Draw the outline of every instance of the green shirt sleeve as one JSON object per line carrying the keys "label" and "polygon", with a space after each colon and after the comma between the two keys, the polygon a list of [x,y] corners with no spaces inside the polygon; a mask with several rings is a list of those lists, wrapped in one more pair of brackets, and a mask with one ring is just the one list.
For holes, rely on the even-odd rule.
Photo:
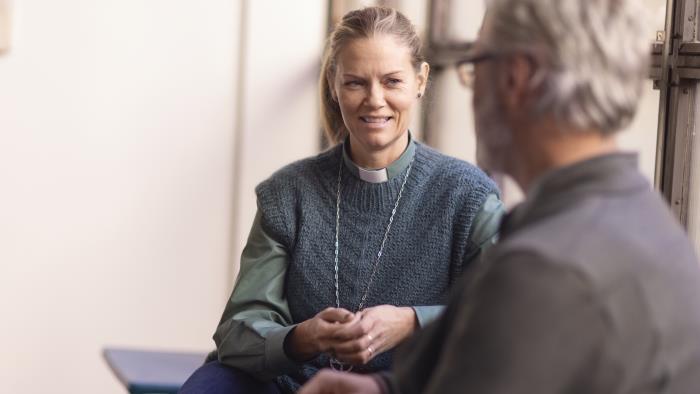
{"label": "green shirt sleeve", "polygon": [[294,326],[284,292],[284,282],[289,258],[286,249],[279,243],[268,236],[262,227],[260,211],[258,211],[241,257],[239,275],[235,286],[214,336],[220,362],[247,372],[259,379],[268,380],[293,370],[299,364],[288,358],[283,349],[284,339]]}
{"label": "green shirt sleeve", "polygon": [[468,267],[469,265],[481,262],[483,256],[485,251],[497,243],[499,234],[498,233],[501,220],[505,212],[504,206],[497,195],[492,193],[488,195],[480,210],[476,215],[472,223],[472,227],[469,238],[469,244],[470,252],[465,256],[464,267]]}
{"label": "green shirt sleeve", "polygon": [[486,199],[480,210],[475,217],[470,234],[470,245],[475,246],[475,253],[469,256],[470,260],[482,254],[485,250],[494,245],[498,240],[498,232],[501,220],[505,212],[504,206],[496,194],[489,194]]}
{"label": "green shirt sleeve", "polygon": [[[498,239],[498,231],[501,219],[504,213],[504,206],[496,194],[489,194],[481,208],[477,213],[474,219],[470,233],[469,243],[471,251],[465,259],[465,266],[474,261],[482,256],[484,251],[495,244]],[[436,319],[444,310],[444,305],[433,305],[429,306],[413,306],[419,326],[423,328],[429,323]]]}

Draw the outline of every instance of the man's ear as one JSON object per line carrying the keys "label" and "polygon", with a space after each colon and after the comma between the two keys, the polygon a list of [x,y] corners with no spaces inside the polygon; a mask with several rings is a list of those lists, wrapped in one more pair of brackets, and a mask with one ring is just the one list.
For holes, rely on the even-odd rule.
{"label": "man's ear", "polygon": [[507,68],[502,81],[505,86],[502,86],[505,93],[504,102],[508,109],[513,110],[522,110],[530,99],[532,94],[532,82],[535,72],[535,66],[532,59],[524,55],[516,55],[509,58],[504,65]]}

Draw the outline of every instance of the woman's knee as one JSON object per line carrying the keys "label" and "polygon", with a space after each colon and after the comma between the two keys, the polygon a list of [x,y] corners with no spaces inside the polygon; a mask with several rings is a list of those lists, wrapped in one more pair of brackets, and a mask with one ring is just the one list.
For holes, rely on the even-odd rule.
{"label": "woman's knee", "polygon": [[270,382],[261,382],[245,372],[235,368],[229,367],[217,361],[211,361],[198,368],[188,379],[179,391],[178,394],[230,394],[247,393],[278,394],[279,391],[274,383]]}

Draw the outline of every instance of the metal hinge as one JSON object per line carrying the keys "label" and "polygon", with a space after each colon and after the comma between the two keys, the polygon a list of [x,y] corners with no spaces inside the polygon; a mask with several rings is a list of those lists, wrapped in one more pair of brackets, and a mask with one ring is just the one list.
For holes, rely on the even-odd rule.
{"label": "metal hinge", "polygon": [[656,41],[661,43],[665,41],[665,32],[664,30],[660,30],[656,32]]}

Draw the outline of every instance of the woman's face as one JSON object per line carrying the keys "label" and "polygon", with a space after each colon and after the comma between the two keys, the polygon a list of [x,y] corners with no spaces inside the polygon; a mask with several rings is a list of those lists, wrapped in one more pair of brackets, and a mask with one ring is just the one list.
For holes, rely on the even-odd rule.
{"label": "woman's face", "polygon": [[427,63],[423,64],[419,73],[412,66],[410,49],[390,35],[380,35],[370,38],[356,39],[349,42],[337,54],[335,79],[330,81],[333,97],[338,101],[345,125],[349,132],[353,151],[358,148],[365,152],[374,152],[400,149],[399,155],[406,146],[394,146],[401,141],[406,142],[402,137],[406,131],[419,95],[424,90],[429,70]]}

